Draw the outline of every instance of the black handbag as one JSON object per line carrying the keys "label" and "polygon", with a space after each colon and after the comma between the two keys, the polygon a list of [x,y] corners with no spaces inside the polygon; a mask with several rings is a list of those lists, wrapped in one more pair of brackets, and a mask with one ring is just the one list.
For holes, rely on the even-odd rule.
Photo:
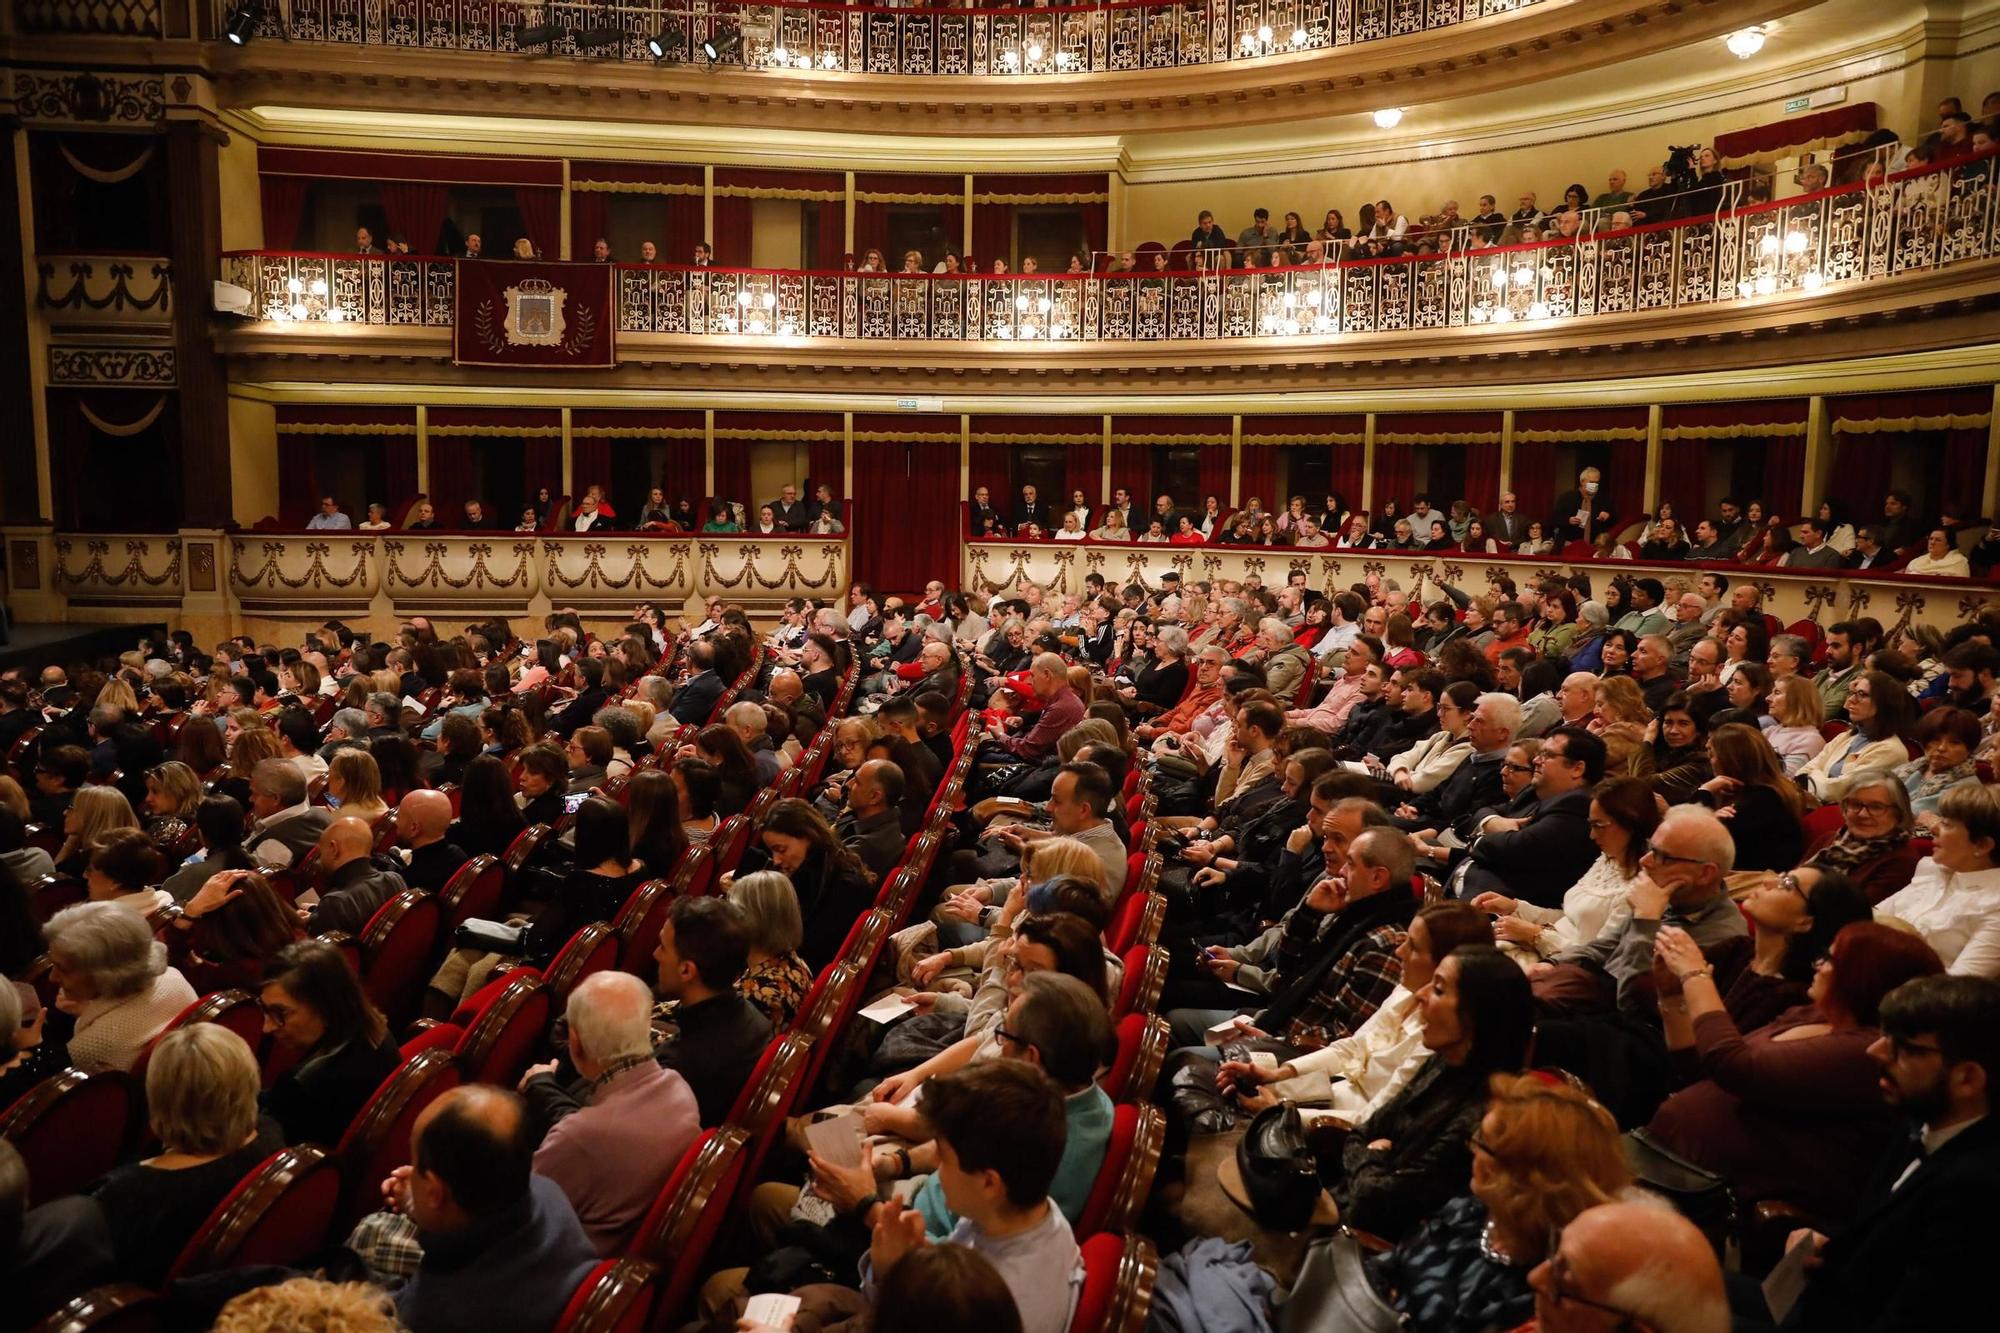
{"label": "black handbag", "polygon": [[1298,1108],[1284,1103],[1259,1112],[1237,1145],[1238,1165],[1246,1194],[1259,1221],[1274,1229],[1289,1232],[1300,1230],[1310,1222],[1323,1186]]}
{"label": "black handbag", "polygon": [[1676,1154],[1658,1142],[1642,1127],[1623,1135],[1624,1157],[1637,1185],[1664,1198],[1705,1234],[1720,1254],[1735,1218],[1735,1200],[1724,1178]]}
{"label": "black handbag", "polygon": [[524,957],[530,952],[532,924],[528,923],[513,924],[478,918],[468,918],[456,928],[453,938],[454,946],[515,958]]}

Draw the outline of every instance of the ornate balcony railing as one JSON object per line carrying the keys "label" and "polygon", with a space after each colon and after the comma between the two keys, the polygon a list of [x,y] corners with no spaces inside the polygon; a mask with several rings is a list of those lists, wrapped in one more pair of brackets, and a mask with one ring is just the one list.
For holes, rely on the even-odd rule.
{"label": "ornate balcony railing", "polygon": [[[1531,245],[1276,269],[1086,275],[940,276],[620,265],[617,323],[621,335],[727,336],[789,343],[817,339],[884,341],[1123,343],[1270,338],[1317,341],[1408,330],[1438,330],[1689,309],[1788,292],[1818,292],[2000,255],[1999,160],[1988,156],[1863,187],[1834,190],[1697,220],[1591,234]],[[455,260],[251,252],[224,256],[228,279],[252,292],[253,314],[282,323],[339,322],[395,326],[450,326]]]}
{"label": "ornate balcony railing", "polygon": [[487,51],[641,62],[711,63],[705,45],[715,44],[717,62],[751,68],[886,75],[1027,76],[1176,68],[1335,48],[1424,32],[1531,7],[1541,0],[1122,0],[1093,6],[933,8],[818,3],[740,4],[687,0],[528,4],[505,0],[292,0],[288,6],[266,5],[257,33],[270,38],[432,50]]}

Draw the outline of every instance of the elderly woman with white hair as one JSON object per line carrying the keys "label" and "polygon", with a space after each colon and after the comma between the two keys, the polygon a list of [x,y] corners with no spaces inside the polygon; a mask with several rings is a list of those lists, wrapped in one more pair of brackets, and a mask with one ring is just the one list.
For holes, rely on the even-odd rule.
{"label": "elderly woman with white hair", "polygon": [[744,913],[749,941],[748,964],[736,984],[737,992],[769,1018],[775,1031],[788,1029],[816,978],[797,951],[804,934],[797,893],[786,874],[768,870],[736,878],[731,884],[727,896]]}
{"label": "elderly woman with white hair", "polygon": [[218,1025],[196,1022],[163,1037],[150,1058],[145,1080],[150,1125],[162,1144],[159,1154],[115,1169],[89,1188],[104,1215],[121,1279],[159,1287],[185,1243],[237,1184],[283,1144],[260,1127],[257,1098],[260,1076],[256,1059],[240,1035]]}
{"label": "elderly woman with white hair", "polygon": [[45,927],[53,980],[59,988],[54,1006],[76,1019],[69,1045],[71,1064],[86,1072],[129,1071],[146,1044],[198,997],[181,972],[168,966],[166,946],[157,942],[142,915],[111,902],[88,902],[59,911]]}

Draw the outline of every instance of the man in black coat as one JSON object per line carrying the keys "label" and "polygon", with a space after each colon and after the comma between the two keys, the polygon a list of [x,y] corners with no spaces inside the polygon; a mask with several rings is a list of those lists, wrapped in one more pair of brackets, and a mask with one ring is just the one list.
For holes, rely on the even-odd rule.
{"label": "man in black coat", "polygon": [[993,507],[989,488],[983,485],[976,488],[968,508],[969,530],[974,537],[980,537],[990,530],[998,532],[1007,527],[1005,517]]}
{"label": "man in black coat", "polygon": [[1594,542],[1599,534],[1614,527],[1615,516],[1609,507],[1602,488],[1601,475],[1594,466],[1581,470],[1576,488],[1564,492],[1557,497],[1552,516],[1552,534],[1557,538],[1559,550],[1562,544],[1577,541]]}
{"label": "man in black coat", "polygon": [[1966,1328],[1978,1325],[1993,1237],[1992,1201],[2000,1188],[2000,1124],[1993,1117],[1995,1088],[2000,1086],[2000,982],[1983,977],[1935,975],[1906,982],[1880,1003],[1880,1036],[1868,1052],[1884,1069],[1880,1082],[1887,1100],[1914,1120],[1913,1133],[1892,1143],[1846,1224],[1830,1237],[1796,1232],[1793,1243],[1812,1241],[1819,1249],[1806,1288],[1781,1325],[1784,1329],[1821,1331]]}
{"label": "man in black coat", "polygon": [[1488,536],[1500,544],[1503,551],[1511,549],[1528,538],[1529,518],[1519,511],[1516,494],[1509,490],[1499,497],[1498,508],[1485,517],[1485,528]]}
{"label": "man in black coat", "polygon": [[1560,905],[1564,894],[1599,855],[1588,830],[1591,789],[1602,779],[1607,755],[1603,741],[1580,727],[1562,726],[1548,734],[1536,759],[1537,808],[1531,817],[1490,816],[1481,823],[1451,892],[1468,902],[1482,892],[1494,892],[1552,908]]}
{"label": "man in black coat", "polygon": [[714,646],[705,640],[699,640],[689,647],[689,659],[696,673],[675,691],[667,709],[676,720],[684,725],[702,726],[707,722],[716,702],[727,687],[714,670]]}
{"label": "man in black coat", "polygon": [[1022,489],[1019,505],[1013,517],[1013,527],[1018,536],[1028,525],[1033,524],[1045,534],[1052,532],[1055,526],[1052,522],[1048,505],[1039,499],[1037,489],[1032,485],[1025,485]]}
{"label": "man in black coat", "polygon": [[780,498],[769,503],[779,527],[788,531],[804,531],[812,520],[807,505],[798,495],[796,486],[788,484],[782,488]]}
{"label": "man in black coat", "polygon": [[1430,791],[1413,795],[1393,812],[1396,824],[1407,831],[1448,828],[1467,813],[1505,800],[1501,765],[1510,746],[1520,718],[1519,702],[1510,696],[1495,693],[1481,698],[1472,713],[1465,732],[1474,750],[1450,775]]}
{"label": "man in black coat", "polygon": [[584,687],[568,705],[549,718],[549,728],[567,740],[580,728],[590,724],[592,718],[609,700],[609,691],[602,686],[604,668],[602,659],[586,657],[578,659],[575,665]]}

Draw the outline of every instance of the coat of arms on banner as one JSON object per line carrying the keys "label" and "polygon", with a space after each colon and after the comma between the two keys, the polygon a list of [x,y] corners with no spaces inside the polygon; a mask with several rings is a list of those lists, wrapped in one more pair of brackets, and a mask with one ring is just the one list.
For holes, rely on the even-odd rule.
{"label": "coat of arms on banner", "polygon": [[530,346],[561,346],[566,327],[564,309],[569,293],[541,279],[527,279],[518,286],[504,289],[508,311],[502,327],[510,344]]}

